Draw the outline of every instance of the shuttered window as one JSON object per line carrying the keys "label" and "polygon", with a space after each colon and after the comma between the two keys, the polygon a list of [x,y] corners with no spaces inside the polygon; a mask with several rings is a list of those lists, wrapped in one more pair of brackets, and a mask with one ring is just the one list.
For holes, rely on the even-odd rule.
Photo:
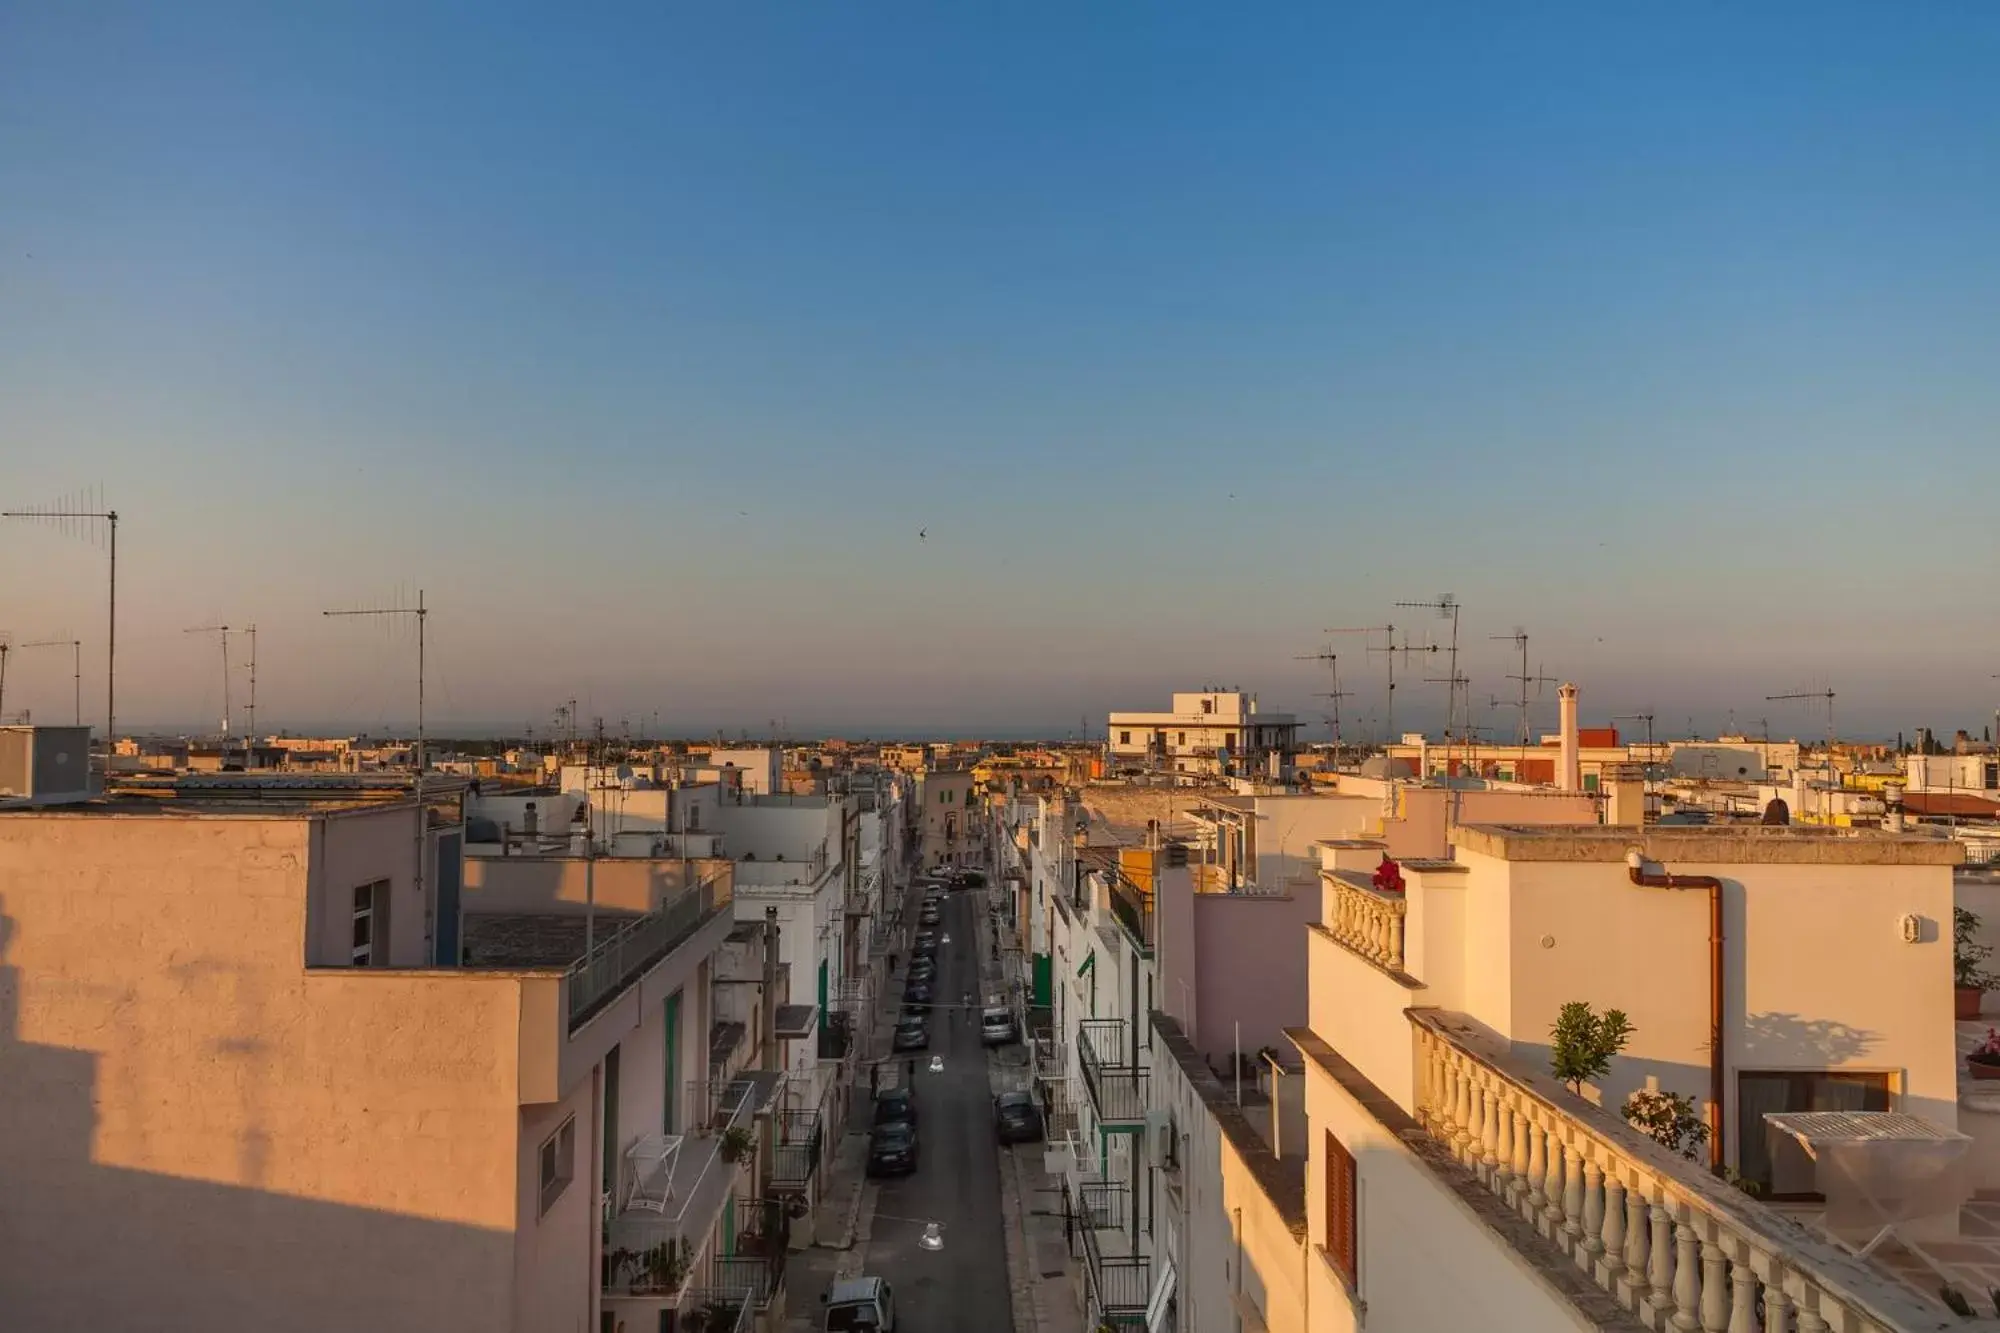
{"label": "shuttered window", "polygon": [[1325,1213],[1326,1233],[1325,1250],[1329,1259],[1351,1288],[1358,1286],[1357,1237],[1357,1175],[1355,1160],[1330,1130],[1325,1135]]}

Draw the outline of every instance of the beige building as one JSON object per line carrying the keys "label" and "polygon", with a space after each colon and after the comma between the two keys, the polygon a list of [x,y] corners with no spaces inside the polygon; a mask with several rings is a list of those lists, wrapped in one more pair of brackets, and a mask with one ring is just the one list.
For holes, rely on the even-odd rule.
{"label": "beige building", "polygon": [[[1940,841],[1850,830],[1474,826],[1452,831],[1457,860],[1403,864],[1401,893],[1374,884],[1375,848],[1327,847],[1320,925],[1310,927],[1310,1023],[1288,1033],[1305,1069],[1307,1235],[1300,1247],[1248,1238],[1243,1276],[1264,1327],[1373,1330],[1607,1328],[1910,1330],[1948,1327],[1935,1276],[1895,1244],[1865,1262],[1852,1251],[1868,1240],[1812,1198],[1818,1179],[1802,1148],[1766,1128],[1766,1114],[1811,1111],[1905,1113],[1893,1132],[1955,1145],[1959,1107],[1950,992],[1953,847]],[[1636,1030],[1605,1076],[1575,1094],[1549,1074],[1549,1028],[1567,1001],[1625,1010]],[[1760,1190],[1756,1198],[1714,1176],[1640,1133],[1616,1113],[1635,1092],[1685,1094],[1716,1126],[1721,1162]],[[1935,1244],[1949,1274],[1959,1222],[1955,1206],[1908,1224],[1905,1235]],[[1965,1158],[1952,1187],[1991,1184],[1992,1162]],[[1711,891],[1722,922],[1719,973],[1711,973]]]}
{"label": "beige building", "polygon": [[984,823],[974,799],[974,780],[969,768],[928,769],[919,776],[917,786],[920,865],[927,868],[938,865],[972,864],[978,858],[977,848],[983,840]]}
{"label": "beige building", "polygon": [[1300,724],[1291,713],[1260,713],[1255,696],[1239,691],[1174,692],[1167,712],[1113,712],[1108,715],[1108,753],[1114,768],[1144,768],[1184,774],[1191,778],[1267,774],[1274,759],[1283,767],[1297,749]]}
{"label": "beige building", "polygon": [[648,1330],[680,1302],[732,1296],[743,1308],[771,1301],[783,1269],[745,1238],[776,1224],[755,1204],[771,1164],[730,1160],[780,1093],[781,1074],[758,1074],[745,1056],[711,1069],[712,992],[735,920],[728,870],[677,883],[661,864],[617,906],[592,911],[514,878],[462,912],[474,966],[433,966],[441,933],[457,927],[457,830],[432,823],[439,856],[418,875],[418,806],[402,795],[373,800],[211,793],[123,796],[0,812],[0,1324],[12,1333],[75,1329],[540,1330],[598,1328],[602,1312]]}

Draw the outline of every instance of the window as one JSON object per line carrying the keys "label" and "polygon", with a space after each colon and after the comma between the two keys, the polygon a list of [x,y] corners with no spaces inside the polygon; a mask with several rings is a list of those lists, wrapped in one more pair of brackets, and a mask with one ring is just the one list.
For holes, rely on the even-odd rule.
{"label": "window", "polygon": [[358,967],[385,965],[387,960],[388,880],[380,880],[354,888],[353,896],[351,965]]}
{"label": "window", "polygon": [[1213,713],[1215,706],[1215,701],[1212,699],[1204,699],[1202,702],[1202,712],[1205,714]]}
{"label": "window", "polygon": [[1178,746],[1185,747],[1187,743],[1187,735],[1185,731],[1177,732],[1177,738],[1176,743]]}
{"label": "window", "polygon": [[541,1146],[539,1154],[540,1214],[544,1216],[574,1177],[575,1119],[571,1115]]}
{"label": "window", "polygon": [[1129,745],[1131,742],[1131,734],[1129,730],[1121,730],[1119,736],[1121,745]]}
{"label": "window", "polygon": [[1357,1204],[1358,1182],[1355,1160],[1330,1130],[1324,1133],[1325,1149],[1325,1255],[1351,1289],[1358,1286]]}
{"label": "window", "polygon": [[1736,1112],[1738,1169],[1742,1176],[1762,1187],[1761,1199],[1815,1200],[1813,1165],[1795,1140],[1783,1139],[1774,1146],[1762,1120],[1766,1114],[1790,1111],[1892,1111],[1894,1099],[1889,1074],[1812,1071],[1740,1072]]}

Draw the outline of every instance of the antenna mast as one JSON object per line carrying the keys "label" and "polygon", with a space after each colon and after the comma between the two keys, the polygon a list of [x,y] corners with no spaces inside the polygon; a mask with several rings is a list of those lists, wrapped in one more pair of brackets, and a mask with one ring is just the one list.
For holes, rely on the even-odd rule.
{"label": "antenna mast", "polygon": [[[80,657],[81,640],[45,639],[21,644],[21,649],[70,646],[73,651],[73,670],[75,701],[75,724],[81,727],[81,684]],[[0,648],[0,677],[4,676],[4,648]]]}
{"label": "antenna mast", "polygon": [[116,581],[118,512],[104,507],[100,490],[92,490],[49,507],[34,507],[26,510],[0,511],[0,519],[24,519],[56,527],[65,534],[94,542],[100,521],[109,525],[109,576],[107,658],[107,720],[105,740],[105,775],[110,776],[115,735]]}
{"label": "antenna mast", "polygon": [[[1823,701],[1827,711],[1825,762],[1829,779],[1834,787],[1840,786],[1837,769],[1834,764],[1834,726],[1833,703],[1836,696],[1834,690],[1828,688],[1822,691],[1798,691],[1765,697],[1767,701],[1799,701],[1809,703]],[[1832,797],[1829,789],[1827,797],[1827,813],[1830,821],[1832,813]]]}
{"label": "antenna mast", "polygon": [[216,634],[220,645],[222,673],[222,703],[221,734],[226,742],[230,732],[231,709],[230,704],[230,679],[228,653],[228,639],[232,629],[226,624],[188,628],[184,633],[191,634]]}
{"label": "antenna mast", "polygon": [[1454,738],[1469,721],[1469,716],[1461,721],[1459,705],[1462,689],[1470,682],[1459,673],[1457,666],[1460,605],[1452,594],[1446,592],[1429,601],[1408,601],[1395,603],[1400,608],[1433,610],[1440,619],[1449,619],[1451,626],[1447,678],[1425,678],[1431,683],[1448,683],[1446,732],[1447,750],[1447,772],[1450,764],[1450,752]]}
{"label": "antenna mast", "polygon": [[[424,867],[428,824],[427,810],[424,804],[425,743],[425,665],[427,610],[424,604],[424,592],[419,588],[415,607],[392,606],[388,607],[324,610],[325,617],[370,617],[379,618],[414,617],[417,631],[418,655],[417,668],[417,741],[414,759],[414,791],[417,807],[417,829],[416,886],[421,897],[425,887]],[[452,959],[449,965],[457,965],[459,959]]]}

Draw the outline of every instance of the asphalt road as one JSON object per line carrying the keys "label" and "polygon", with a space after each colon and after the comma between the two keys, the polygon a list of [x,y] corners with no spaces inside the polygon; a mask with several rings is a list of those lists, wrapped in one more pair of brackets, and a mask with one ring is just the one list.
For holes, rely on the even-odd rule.
{"label": "asphalt road", "polygon": [[[920,1162],[913,1176],[882,1180],[864,1272],[888,1279],[896,1298],[898,1333],[1012,1333],[1013,1325],[1001,1204],[998,1153],[994,1137],[986,1056],[979,1040],[979,1014],[957,1008],[965,991],[978,992],[976,913],[984,911],[985,892],[961,889],[947,894],[940,934],[951,939],[939,951],[936,1000],[947,1007],[932,1015],[930,1051],[917,1057]],[[918,1245],[925,1220],[943,1223],[944,1249],[928,1252]],[[942,1073],[927,1070],[931,1055],[944,1057]]]}

